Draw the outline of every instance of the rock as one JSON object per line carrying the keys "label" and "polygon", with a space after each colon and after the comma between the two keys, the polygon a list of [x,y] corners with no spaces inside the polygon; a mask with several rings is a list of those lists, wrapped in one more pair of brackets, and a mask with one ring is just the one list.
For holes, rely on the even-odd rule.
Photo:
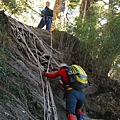
{"label": "rock", "polygon": [[[85,89],[84,92],[86,95],[86,99],[85,104],[83,108],[85,116],[85,120],[101,120],[106,119],[104,120],[112,119],[110,120],[119,119],[120,113],[120,102],[119,98],[120,92],[119,93],[120,87],[119,83],[109,78],[104,75],[95,75],[95,71],[92,67],[93,63],[92,59],[89,55],[85,62],[84,57],[83,47],[85,43],[81,43],[75,37],[68,34],[64,32],[56,31],[52,32],[53,34],[53,48],[50,47],[50,41],[51,39],[50,32],[45,30],[41,30],[37,28],[32,28],[19,22],[12,18],[7,16],[2,12],[0,12],[1,19],[0,24],[1,25],[0,30],[4,33],[0,35],[1,40],[2,38],[2,42],[0,42],[0,50],[3,50],[3,53],[0,53],[0,116],[1,120],[11,120],[9,119],[16,120],[16,119],[23,120],[43,120],[44,116],[43,117],[44,109],[46,112],[47,108],[44,104],[44,98],[43,93],[46,92],[46,86],[43,84],[46,79],[42,78],[41,72],[43,69],[47,69],[49,61],[49,55],[51,59],[49,70],[51,73],[54,68],[57,69],[59,64],[64,61],[69,64],[76,62],[76,64],[80,64],[87,72],[92,85]],[[61,88],[57,82],[60,78],[50,81],[53,92],[53,94],[57,110],[59,120],[66,120],[65,106],[65,102],[63,99],[63,93]],[[51,120],[53,119],[53,115],[51,115]],[[7,35],[6,37],[1,36],[3,35]],[[85,66],[82,66],[83,61]],[[88,60],[91,61],[89,64]]]}

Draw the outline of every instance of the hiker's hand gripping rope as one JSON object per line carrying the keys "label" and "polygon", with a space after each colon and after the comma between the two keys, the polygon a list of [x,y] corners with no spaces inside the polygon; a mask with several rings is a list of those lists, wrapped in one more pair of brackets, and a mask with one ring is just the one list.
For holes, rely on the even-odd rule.
{"label": "hiker's hand gripping rope", "polygon": [[46,77],[47,70],[43,70],[45,71],[42,71],[42,75],[45,75]]}

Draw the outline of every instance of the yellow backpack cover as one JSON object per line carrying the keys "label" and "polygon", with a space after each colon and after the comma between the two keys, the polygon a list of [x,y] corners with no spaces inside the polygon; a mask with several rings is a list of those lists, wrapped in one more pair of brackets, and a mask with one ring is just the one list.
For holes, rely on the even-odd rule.
{"label": "yellow backpack cover", "polygon": [[78,65],[71,65],[70,68],[71,71],[68,72],[70,82],[70,86],[74,88],[74,89],[81,90],[88,86],[88,78],[86,73],[83,69],[83,68]]}

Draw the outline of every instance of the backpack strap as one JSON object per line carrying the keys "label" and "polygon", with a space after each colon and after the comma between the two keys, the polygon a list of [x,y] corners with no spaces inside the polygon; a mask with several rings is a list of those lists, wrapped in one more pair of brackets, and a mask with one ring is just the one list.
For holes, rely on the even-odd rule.
{"label": "backpack strap", "polygon": [[[66,85],[69,84],[61,77],[62,82]],[[68,72],[68,68],[66,67],[64,68],[68,76],[67,70]]]}

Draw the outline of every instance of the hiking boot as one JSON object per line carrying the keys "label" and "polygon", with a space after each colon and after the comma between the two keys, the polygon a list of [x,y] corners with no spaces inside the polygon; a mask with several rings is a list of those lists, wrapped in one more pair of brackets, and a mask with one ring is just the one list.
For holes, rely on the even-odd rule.
{"label": "hiking boot", "polygon": [[68,114],[67,119],[70,120],[77,120],[75,115],[72,114]]}
{"label": "hiking boot", "polygon": [[82,111],[80,110],[82,109],[78,109],[77,111],[77,115],[75,116],[77,116],[77,120],[84,120],[84,116]]}

